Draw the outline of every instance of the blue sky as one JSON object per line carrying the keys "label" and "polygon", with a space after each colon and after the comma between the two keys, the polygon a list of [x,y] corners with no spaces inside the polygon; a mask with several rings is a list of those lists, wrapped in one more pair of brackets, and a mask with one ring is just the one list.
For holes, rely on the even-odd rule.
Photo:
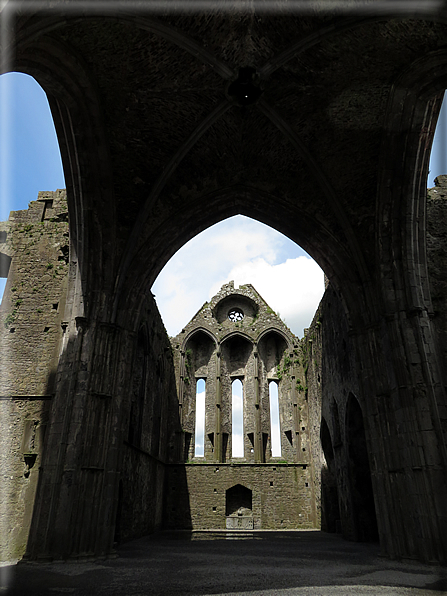
{"label": "blue sky", "polygon": [[[65,184],[58,144],[51,114],[46,96],[38,84],[29,76],[18,73],[7,73],[0,76],[0,221],[8,220],[10,210],[28,209],[28,202],[36,199],[38,191],[64,188]],[[6,279],[0,277],[0,295],[3,295]]]}
{"label": "blue sky", "polygon": [[51,114],[46,96],[37,83],[27,75],[16,73],[8,73],[0,76],[0,128],[1,132],[0,155],[0,190],[1,194],[0,215],[2,221],[7,219],[11,210],[26,209],[29,202],[36,199],[38,190],[52,190],[65,187],[65,183],[58,145]]}
{"label": "blue sky", "polygon": [[434,178],[439,175],[447,174],[447,111],[447,104],[444,98],[435,133],[435,136],[433,142],[430,160],[428,182],[427,187],[430,188],[434,186]]}
{"label": "blue sky", "polygon": [[[316,263],[298,246],[271,228],[242,216],[236,216],[213,226],[187,243],[171,260],[160,274],[152,288],[168,332],[171,336],[176,335],[204,303],[216,293],[223,283],[234,280],[236,286],[251,282],[273,309],[278,312],[296,335],[302,337],[304,328],[309,325],[324,290],[323,273]],[[37,83],[29,76],[16,73],[0,75],[0,216],[2,221],[7,219],[11,210],[27,209],[29,202],[36,199],[38,191],[65,188],[63,172],[56,135],[46,96]],[[447,172],[447,157],[445,149],[445,132],[447,125],[447,110],[443,108],[433,146],[428,186],[434,186],[434,176]],[[0,279],[0,292],[2,294],[5,280]]]}

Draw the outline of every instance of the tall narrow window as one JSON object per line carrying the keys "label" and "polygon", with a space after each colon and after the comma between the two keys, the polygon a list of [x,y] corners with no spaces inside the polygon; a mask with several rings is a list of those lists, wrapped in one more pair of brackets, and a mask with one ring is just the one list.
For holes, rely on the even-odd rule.
{"label": "tall narrow window", "polygon": [[196,413],[195,436],[195,457],[204,457],[204,448],[205,426],[205,379],[199,379],[196,384]]}
{"label": "tall narrow window", "polygon": [[271,448],[273,457],[281,457],[281,440],[280,431],[279,410],[278,389],[278,385],[274,380],[269,383],[270,418],[271,424]]}
{"label": "tall narrow window", "polygon": [[243,386],[241,380],[237,379],[232,382],[232,457],[243,457],[244,455],[243,417]]}

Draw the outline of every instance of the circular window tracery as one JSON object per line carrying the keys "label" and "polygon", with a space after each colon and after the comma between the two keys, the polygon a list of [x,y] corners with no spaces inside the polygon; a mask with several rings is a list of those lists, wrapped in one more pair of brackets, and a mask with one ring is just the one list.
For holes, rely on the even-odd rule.
{"label": "circular window tracery", "polygon": [[240,321],[244,318],[244,314],[242,310],[239,308],[232,308],[228,313],[228,319],[233,322],[237,322]]}

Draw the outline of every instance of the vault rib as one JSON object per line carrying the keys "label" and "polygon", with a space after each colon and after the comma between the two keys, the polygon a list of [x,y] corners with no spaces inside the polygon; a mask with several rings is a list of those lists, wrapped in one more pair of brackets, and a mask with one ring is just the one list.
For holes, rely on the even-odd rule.
{"label": "vault rib", "polygon": [[322,189],[328,202],[345,234],[351,249],[353,258],[363,281],[369,280],[368,270],[364,261],[361,250],[351,226],[347,218],[344,213],[343,207],[339,202],[334,191],[322,169],[315,160],[294,129],[261,97],[257,105],[262,112],[278,129],[289,141],[293,145],[309,168],[312,172]]}
{"label": "vault rib", "polygon": [[125,273],[133,257],[142,231],[149,214],[152,205],[180,163],[195,144],[202,136],[226,111],[232,107],[232,103],[229,100],[225,99],[201,122],[185,142],[172,157],[153,186],[150,193],[138,215],[131,232],[126,246],[116,280],[114,302],[112,316],[112,320],[115,321],[119,299],[125,276]]}
{"label": "vault rib", "polygon": [[43,35],[67,25],[98,19],[99,17],[120,23],[131,24],[138,28],[155,34],[181,48],[210,66],[225,80],[230,80],[235,77],[235,73],[228,65],[187,35],[175,29],[156,20],[138,16],[126,11],[120,11],[115,8],[108,15],[106,10],[103,6],[101,11],[90,10],[90,14],[84,14],[80,16],[73,16],[66,14],[63,20],[59,15],[55,17],[47,17],[45,25],[41,23],[17,32],[15,41],[24,47]]}

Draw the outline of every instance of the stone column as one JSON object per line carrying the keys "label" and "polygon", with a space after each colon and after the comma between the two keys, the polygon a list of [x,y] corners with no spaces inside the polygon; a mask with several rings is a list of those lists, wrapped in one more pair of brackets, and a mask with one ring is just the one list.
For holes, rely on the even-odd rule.
{"label": "stone column", "polygon": [[116,392],[116,383],[124,370],[128,369],[128,347],[120,354],[121,331],[117,326],[106,324],[91,325],[85,318],[76,317],[76,329],[71,336],[59,370],[57,384],[48,435],[43,456],[42,476],[38,491],[26,558],[53,559],[72,557],[108,555],[113,549],[113,529],[118,471],[121,403],[122,395]]}
{"label": "stone column", "polygon": [[179,379],[178,386],[179,413],[179,417],[180,425],[183,426],[183,407],[184,389],[185,367],[185,351],[181,349],[180,354]]}
{"label": "stone column", "polygon": [[254,358],[254,379],[255,401],[255,409],[254,413],[255,417],[254,449],[255,463],[264,463],[264,457],[262,445],[262,433],[261,418],[260,395],[259,366],[259,359],[257,347],[255,347],[253,352]]}
{"label": "stone column", "polygon": [[292,378],[291,391],[291,401],[293,409],[293,425],[294,429],[295,451],[295,462],[300,462],[302,456],[301,449],[300,421],[300,412],[297,398],[296,381],[296,377],[295,370],[293,370]]}
{"label": "stone column", "polygon": [[218,346],[216,353],[216,385],[215,408],[215,434],[214,457],[215,461],[219,462],[223,462],[223,455],[222,451],[223,447],[222,434],[222,422],[221,417],[222,413],[221,406],[222,393],[221,378],[221,355],[220,346]]}
{"label": "stone column", "polygon": [[386,316],[381,324],[355,334],[365,415],[364,419],[381,545],[385,554],[392,557],[412,557],[428,561],[447,562],[447,516],[445,506],[447,494],[445,446],[438,400],[442,401],[438,394],[443,391],[438,378],[434,346],[430,333],[428,317],[423,313],[397,312]]}

